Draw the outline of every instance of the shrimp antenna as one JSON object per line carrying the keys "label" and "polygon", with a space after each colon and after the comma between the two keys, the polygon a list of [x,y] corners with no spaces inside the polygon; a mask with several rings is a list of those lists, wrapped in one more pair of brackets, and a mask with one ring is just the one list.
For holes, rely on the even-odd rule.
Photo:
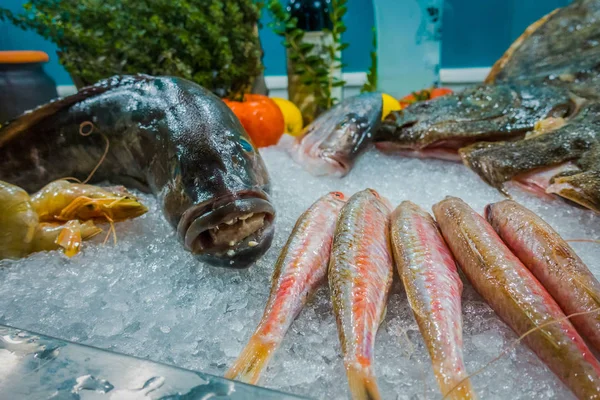
{"label": "shrimp antenna", "polygon": [[[92,170],[86,179],[80,183],[86,184],[93,176],[97,170],[101,165],[104,161],[107,155],[109,150],[110,144],[109,140],[105,134],[97,132],[102,136],[106,143],[104,152],[99,161],[96,165]],[[90,121],[85,121],[80,124],[79,129],[79,134],[85,137],[90,136],[96,129],[95,125]]]}
{"label": "shrimp antenna", "polygon": [[115,228],[113,219],[108,216],[108,215],[104,213],[104,217],[106,218],[109,223],[110,227],[105,238],[103,242],[103,245],[105,245],[110,237],[112,232],[114,244],[116,245],[117,243],[117,237],[116,230]]}
{"label": "shrimp antenna", "polygon": [[525,332],[509,346],[504,349],[500,354],[488,362],[478,370],[462,379],[444,395],[443,399],[447,399],[450,394],[451,393],[469,379],[483,372],[483,371],[502,358],[518,345],[524,338],[541,329],[552,324],[559,323],[574,317],[595,313],[600,311],[600,307],[592,310],[574,313],[561,318],[544,323]]}

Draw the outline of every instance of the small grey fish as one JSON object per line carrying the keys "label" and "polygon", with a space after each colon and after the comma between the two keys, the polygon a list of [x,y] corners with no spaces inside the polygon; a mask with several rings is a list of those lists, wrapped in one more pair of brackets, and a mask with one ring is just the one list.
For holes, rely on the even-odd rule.
{"label": "small grey fish", "polygon": [[111,78],[81,90],[77,94],[49,103],[23,115],[0,129],[0,178],[32,192],[39,189],[50,181],[69,176],[84,179],[96,165],[105,151],[107,138],[110,145],[107,156],[93,176],[94,181],[108,180],[152,192],[156,195],[166,218],[177,231],[180,239],[188,250],[212,264],[236,268],[248,266],[268,249],[272,240],[275,211],[269,199],[269,177],[262,160],[237,118],[219,98],[200,86],[180,78],[137,75]]}
{"label": "small grey fish", "polygon": [[293,159],[314,175],[330,175],[342,177],[347,174],[354,164],[357,157],[365,151],[372,142],[374,133],[378,130],[382,116],[383,102],[381,93],[365,93],[346,99],[321,115],[306,128],[303,134],[290,149],[290,153]]}

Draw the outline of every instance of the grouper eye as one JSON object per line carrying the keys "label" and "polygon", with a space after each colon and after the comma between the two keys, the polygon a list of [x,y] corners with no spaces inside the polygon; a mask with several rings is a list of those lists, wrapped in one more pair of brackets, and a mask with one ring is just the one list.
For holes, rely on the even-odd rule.
{"label": "grouper eye", "polygon": [[245,139],[244,138],[240,138],[240,143],[245,152],[253,152],[254,150],[252,144]]}

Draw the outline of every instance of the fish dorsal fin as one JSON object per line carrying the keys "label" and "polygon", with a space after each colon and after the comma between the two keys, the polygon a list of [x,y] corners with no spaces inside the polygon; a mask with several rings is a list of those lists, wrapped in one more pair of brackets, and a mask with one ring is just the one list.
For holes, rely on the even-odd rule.
{"label": "fish dorsal fin", "polygon": [[152,79],[152,76],[139,74],[132,76],[116,76],[102,80],[93,85],[82,88],[76,94],[62,98],[58,98],[36,108],[25,112],[21,115],[8,123],[0,125],[0,147],[6,142],[19,133],[27,130],[41,121],[63,109],[83,100],[106,92],[117,87],[128,86],[141,81]]}

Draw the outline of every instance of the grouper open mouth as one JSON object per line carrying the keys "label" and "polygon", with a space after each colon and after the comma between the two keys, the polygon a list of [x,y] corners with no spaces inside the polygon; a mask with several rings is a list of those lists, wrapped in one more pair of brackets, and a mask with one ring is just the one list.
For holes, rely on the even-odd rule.
{"label": "grouper open mouth", "polygon": [[273,238],[275,211],[269,200],[268,196],[263,192],[248,192],[231,195],[214,200],[207,204],[199,205],[186,211],[178,225],[178,234],[183,241],[186,249],[197,255],[203,260],[212,264],[232,268],[243,268],[247,267],[263,255],[269,247]]}

